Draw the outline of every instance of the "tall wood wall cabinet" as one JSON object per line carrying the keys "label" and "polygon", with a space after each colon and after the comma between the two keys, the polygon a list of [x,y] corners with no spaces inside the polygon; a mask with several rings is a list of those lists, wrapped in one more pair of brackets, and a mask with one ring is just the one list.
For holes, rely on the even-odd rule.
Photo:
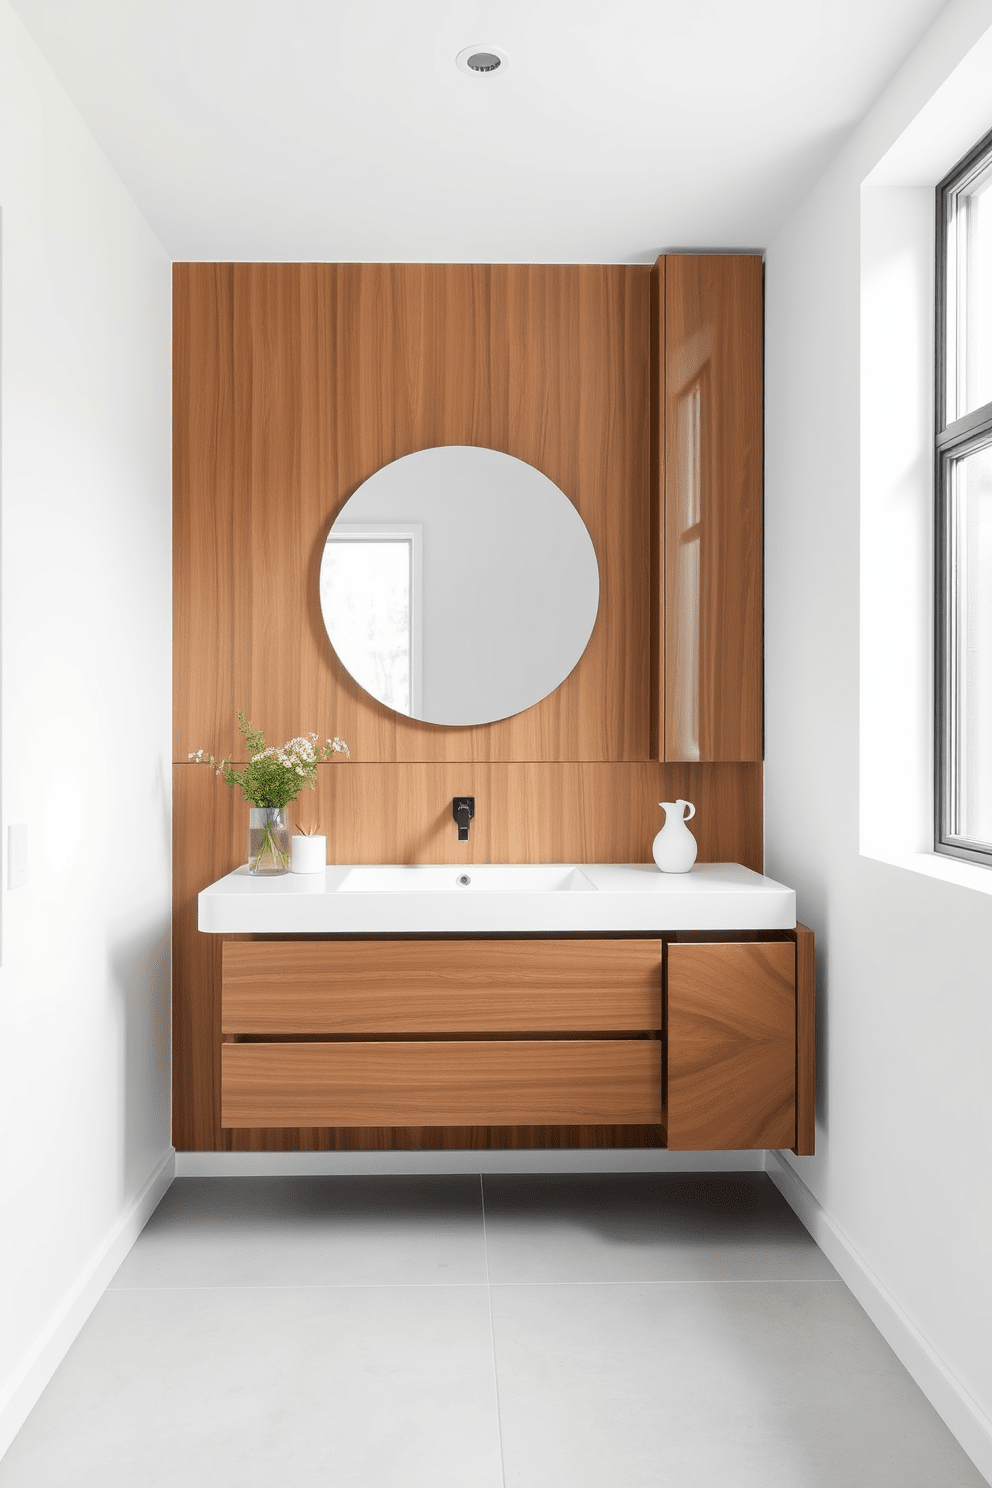
{"label": "tall wood wall cabinet", "polygon": [[[762,870],[761,259],[755,256],[666,255],[655,266],[182,264],[175,267],[174,1145],[182,1151],[661,1145],[686,1148],[780,1145],[812,1152],[812,936],[802,928],[690,946],[677,937],[482,942],[315,941],[227,940],[197,932],[197,892],[244,861],[245,812],[240,797],[187,759],[197,747],[243,759],[233,714],[239,706],[275,740],[311,729],[348,738],[351,762],[321,765],[311,807],[326,829],[332,862],[450,862],[452,795],[474,794],[478,809],[463,861],[650,861],[660,799],[692,798],[700,861],[735,861]],[[479,728],[437,728],[389,712],[355,686],[330,647],[320,618],[317,577],[325,533],[354,489],[380,466],[422,447],[457,443],[491,446],[538,466],[573,500],[595,543],[600,566],[600,612],[589,646],[570,677],[549,697],[517,717]],[[486,1067],[465,1079],[467,1053]]]}
{"label": "tall wood wall cabinet", "polygon": [[761,257],[754,255],[668,255],[658,260],[652,272],[653,389],[652,462],[658,502],[653,548],[659,633],[653,656],[653,693],[657,706],[653,735],[660,761],[756,762],[762,759],[763,378],[762,373],[763,286]]}

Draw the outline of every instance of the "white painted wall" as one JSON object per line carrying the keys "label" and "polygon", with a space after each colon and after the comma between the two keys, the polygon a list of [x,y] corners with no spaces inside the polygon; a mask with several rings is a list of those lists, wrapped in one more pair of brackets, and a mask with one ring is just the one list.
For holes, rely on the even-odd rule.
{"label": "white painted wall", "polygon": [[29,824],[29,883],[3,892],[0,984],[0,1452],[57,1360],[60,1335],[73,1331],[168,1174],[171,1157],[169,1107],[171,642],[170,609],[170,263],[6,1],[0,0],[0,205],[2,209],[2,644],[3,842],[9,822]]}
{"label": "white painted wall", "polygon": [[[922,673],[930,666],[926,550],[918,515],[929,508],[930,459],[907,457],[907,440],[929,423],[926,376],[904,378],[910,406],[888,460],[874,445],[862,475],[861,412],[862,183],[905,132],[920,144],[918,116],[945,131],[929,154],[912,151],[872,196],[869,259],[873,275],[888,253],[895,274],[912,272],[912,255],[889,249],[928,238],[927,192],[966,147],[992,126],[992,67],[987,40],[947,90],[941,86],[992,25],[991,0],[952,0],[825,176],[769,245],[766,271],[767,315],[766,868],[771,875],[796,886],[800,916],[817,931],[820,1037],[817,1155],[789,1161],[838,1235],[875,1281],[943,1379],[934,1399],[986,1475],[992,1474],[992,1288],[989,1277],[992,1186],[992,874],[973,866],[946,882],[913,866],[896,866],[926,812],[928,746],[915,709],[924,690],[904,654],[892,657],[892,708],[871,707],[886,667],[877,647],[887,630],[875,583],[887,582],[901,618],[923,644]],[[879,734],[896,709],[906,728],[890,729],[884,746],[903,788],[910,829],[881,852],[885,814],[864,809],[865,837],[860,837],[859,792],[878,788]],[[894,343],[903,356],[914,340],[911,324]],[[939,92],[948,104],[938,122],[929,102]],[[859,709],[859,667],[863,664],[867,706]],[[878,308],[878,279],[865,303]]]}

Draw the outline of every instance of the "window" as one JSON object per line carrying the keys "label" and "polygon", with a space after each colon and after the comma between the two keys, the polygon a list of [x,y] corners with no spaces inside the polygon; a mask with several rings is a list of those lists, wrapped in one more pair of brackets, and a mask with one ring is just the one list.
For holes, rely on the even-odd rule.
{"label": "window", "polygon": [[936,773],[935,847],[938,851],[992,865],[992,138],[990,134],[947,176],[937,189],[936,464]]}

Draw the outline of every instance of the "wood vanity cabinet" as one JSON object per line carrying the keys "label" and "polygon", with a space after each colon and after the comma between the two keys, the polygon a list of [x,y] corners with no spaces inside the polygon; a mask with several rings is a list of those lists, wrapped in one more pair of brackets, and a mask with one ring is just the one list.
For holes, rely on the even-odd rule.
{"label": "wood vanity cabinet", "polygon": [[793,1147],[796,1129],[796,945],[785,941],[743,944],[677,944],[666,946],[666,1047],[665,1125],[669,1149],[689,1150]]}
{"label": "wood vanity cabinet", "polygon": [[658,1122],[661,1114],[661,941],[657,940],[419,940],[228,942],[223,949],[222,1125],[229,1126],[509,1125]]}
{"label": "wood vanity cabinet", "polygon": [[662,1124],[672,1149],[786,1148],[812,1151],[812,935],[801,927],[767,940],[689,943],[669,937],[302,939],[224,942],[222,984],[221,1123],[224,1128]]}

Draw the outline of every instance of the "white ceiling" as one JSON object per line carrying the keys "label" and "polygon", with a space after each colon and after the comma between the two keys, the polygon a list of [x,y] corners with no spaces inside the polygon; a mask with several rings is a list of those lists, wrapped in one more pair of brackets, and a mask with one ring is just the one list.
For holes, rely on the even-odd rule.
{"label": "white ceiling", "polygon": [[[19,14],[172,257],[177,259],[455,261],[648,261],[670,247],[763,247],[946,0],[12,0]],[[509,54],[506,69],[491,75],[467,76],[454,66],[458,50],[475,43],[495,45]]]}

